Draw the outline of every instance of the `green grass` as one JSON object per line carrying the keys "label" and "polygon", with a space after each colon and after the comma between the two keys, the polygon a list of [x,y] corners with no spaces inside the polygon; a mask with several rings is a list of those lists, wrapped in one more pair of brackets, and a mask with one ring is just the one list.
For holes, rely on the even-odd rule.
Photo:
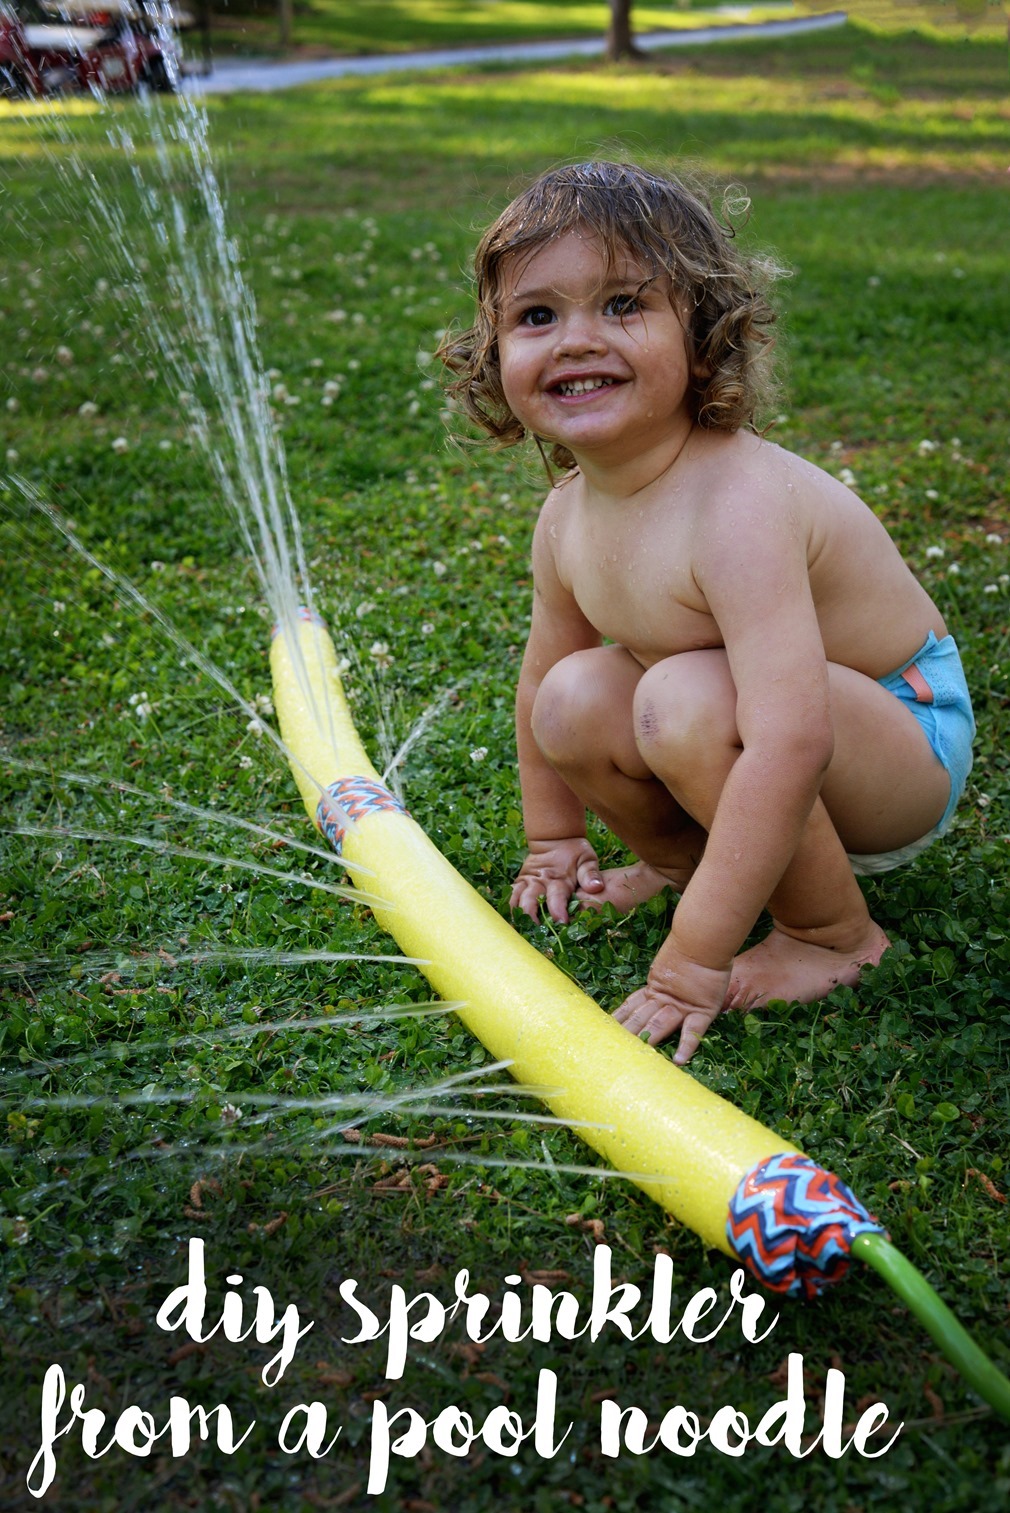
{"label": "green grass", "polygon": [[[462,1096],[444,1113],[382,1114],[392,1097],[485,1064],[484,1053],[451,1017],[369,1021],[384,1006],[428,1001],[424,979],[399,963],[334,966],[180,960],[212,947],[389,951],[366,911],[302,884],[334,869],[170,808],[168,797],[270,823],[293,838],[312,838],[289,774],[216,686],[7,491],[2,511],[4,750],[50,772],[4,767],[5,823],[109,831],[267,863],[288,876],[260,877],[176,855],[59,835],[4,837],[0,1181],[3,1377],[0,1491],[5,1508],[38,1507],[25,1491],[45,1367],[56,1360],[106,1413],[138,1402],[162,1421],[172,1392],[259,1420],[246,1450],[85,1460],[76,1431],[59,1442],[55,1507],[135,1508],[633,1509],[753,1508],[758,1486],[772,1509],[997,1510],[1010,1490],[1007,1438],[872,1275],[856,1275],[818,1306],[785,1305],[769,1339],[752,1346],[730,1325],[709,1345],[599,1342],[416,1342],[403,1381],[386,1383],[382,1345],[345,1345],[355,1323],[336,1290],[350,1276],[378,1309],[393,1283],[445,1296],[459,1267],[496,1298],[513,1271],[587,1294],[595,1235],[607,1239],[622,1275],[645,1283],[658,1248],[670,1252],[680,1306],[707,1284],[726,1296],[729,1268],[627,1184],[554,1170],[589,1159],[574,1136],[519,1121],[524,1104],[503,1092],[489,1129]],[[558,158],[604,150],[660,164],[685,153],[754,193],[749,238],[787,260],[782,443],[841,473],[878,509],[960,639],[978,710],[977,766],[949,842],[866,889],[896,948],[862,985],[809,1008],[727,1019],[711,1031],[691,1070],[711,1087],[842,1174],[1007,1370],[1007,1058],[1008,614],[1004,197],[1006,104],[1001,46],[847,29],[825,41],[729,46],[632,70],[497,71],[333,84],[279,96],[214,101],[211,124],[231,196],[230,222],[258,300],[263,358],[297,405],[276,401],[321,603],[354,665],[348,679],[363,732],[376,751],[394,746],[441,689],[456,692],[402,771],[409,808],[463,873],[502,909],[522,852],[510,706],[529,607],[528,544],[542,483],[530,458],[448,447],[430,355],[439,329],[467,312],[463,269],[477,229],[529,174]],[[252,698],[268,692],[267,636],[254,580],[169,386],[155,375],[145,328],[53,166],[69,152],[39,121],[8,113],[3,122],[3,445],[99,557],[126,573]],[[793,1461],[781,1449],[600,1459],[599,1395],[660,1411],[678,1401],[707,1419],[729,1402],[755,1419],[777,1398],[788,1353],[803,1353],[813,1403],[833,1362],[846,1372],[846,1419],[880,1398],[907,1428],[883,1458]],[[485,1414],[506,1399],[530,1421],[540,1366],[559,1372],[559,1419],[576,1427],[558,1457],[395,1460],[384,1500],[363,1491],[372,1401]],[[212,1307],[233,1270],[316,1321],[278,1388],[258,1382],[271,1348],[214,1341],[192,1353],[153,1322],[194,1234],[206,1240]],[[666,927],[659,904],[632,917],[523,928],[605,1006],[638,983]],[[320,1462],[270,1448],[285,1408],[324,1400],[343,1436]],[[97,110],[80,105],[64,117],[69,140],[102,184],[127,197],[128,177]],[[381,1112],[297,1108],[293,1098],[365,1097]],[[365,1135],[412,1137],[364,1155],[340,1128],[356,1116]],[[115,114],[143,139],[140,114],[122,105]],[[150,803],[109,786],[113,780],[147,789]],[[132,1103],[147,1088],[174,1101]]]}
{"label": "green grass", "polygon": [[[298,0],[294,7],[292,43],[295,51],[345,54],[399,52],[417,49],[498,44],[605,36],[610,8],[603,0],[556,0],[546,5],[535,0],[391,0]],[[238,0],[213,15],[212,30],[215,49],[272,53],[280,47],[277,7],[263,0]],[[633,11],[634,29],[640,33],[697,24],[695,12],[709,9],[702,0],[668,0],[668,4],[637,2]],[[769,7],[754,7],[755,17],[782,12],[774,3]]]}
{"label": "green grass", "polygon": [[[413,0],[295,0],[292,43],[294,53],[383,53],[417,49],[604,36],[608,24],[609,6],[602,0]],[[1002,31],[1000,6],[979,0],[862,0],[848,10],[863,22],[890,31],[918,28],[934,34],[998,38]],[[277,6],[270,0],[229,0],[229,5],[216,8],[211,20],[214,51],[272,53],[280,48]],[[739,22],[741,15],[725,14],[707,0],[669,0],[659,3],[635,0],[632,12],[633,30],[638,33],[703,24]],[[748,7],[749,19],[782,16],[784,7],[775,0],[770,5]],[[839,9],[832,0],[814,0],[797,8],[802,13]]]}

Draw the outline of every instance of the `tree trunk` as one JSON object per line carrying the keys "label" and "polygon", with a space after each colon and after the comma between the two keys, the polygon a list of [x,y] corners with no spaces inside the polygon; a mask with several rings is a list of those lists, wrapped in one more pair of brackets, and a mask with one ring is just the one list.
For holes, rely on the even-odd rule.
{"label": "tree trunk", "polygon": [[286,50],[292,46],[293,34],[293,0],[279,0],[279,18],[280,40],[281,46]]}
{"label": "tree trunk", "polygon": [[631,25],[631,12],[633,0],[609,0],[610,8],[610,22],[607,35],[606,54],[607,60],[613,62],[640,55],[633,44]]}

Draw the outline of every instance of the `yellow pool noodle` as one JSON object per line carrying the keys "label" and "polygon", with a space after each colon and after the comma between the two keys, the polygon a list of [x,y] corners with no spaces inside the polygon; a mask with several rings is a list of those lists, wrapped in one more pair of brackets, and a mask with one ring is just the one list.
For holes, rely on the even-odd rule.
{"label": "yellow pool noodle", "polygon": [[[618,1024],[512,928],[453,868],[415,822],[404,813],[385,810],[363,816],[344,838],[341,855],[354,879],[356,864],[370,872],[354,880],[389,904],[373,911],[406,955],[423,959],[422,970],[440,997],[459,1002],[458,1015],[497,1060],[508,1060],[516,1080],[548,1089],[542,1098],[554,1114],[575,1126],[578,1135],[709,1245],[732,1254],[725,1232],[729,1201],[746,1172],[771,1155],[796,1152],[796,1147],[707,1089]],[[283,740],[293,756],[292,769],[309,814],[315,822],[322,788],[349,776],[379,779],[362,746],[343,695],[332,642],[322,625],[305,621],[296,630],[300,646],[293,655],[284,630],[275,635],[271,656],[275,704]]]}

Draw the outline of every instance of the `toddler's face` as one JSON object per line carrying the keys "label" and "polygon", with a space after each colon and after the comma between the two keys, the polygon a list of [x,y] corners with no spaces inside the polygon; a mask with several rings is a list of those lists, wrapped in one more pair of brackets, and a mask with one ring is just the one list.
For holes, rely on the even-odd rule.
{"label": "toddler's face", "polygon": [[628,256],[611,266],[601,245],[592,235],[572,231],[550,242],[529,257],[516,257],[505,263],[499,306],[498,345],[503,389],[510,408],[527,430],[547,441],[563,443],[577,458],[612,466],[675,433],[686,434],[691,424],[691,367],[684,325],[672,302],[669,276],[655,277]]}

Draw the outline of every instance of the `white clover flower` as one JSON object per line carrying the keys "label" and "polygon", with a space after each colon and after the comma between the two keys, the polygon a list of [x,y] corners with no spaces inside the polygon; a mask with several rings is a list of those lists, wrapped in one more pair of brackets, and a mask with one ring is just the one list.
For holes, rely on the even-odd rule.
{"label": "white clover flower", "polygon": [[956,561],[948,565],[947,571],[948,575],[959,575],[961,571],[960,566]]}
{"label": "white clover flower", "polygon": [[64,366],[72,365],[74,361],[74,354],[70,348],[64,345],[60,345],[56,350],[55,356],[57,361]]}
{"label": "white clover flower", "polygon": [[423,622],[420,627],[420,633],[426,636],[432,634],[435,629],[434,625],[430,622]]}
{"label": "white clover flower", "polygon": [[229,1102],[222,1107],[220,1113],[221,1122],[226,1125],[231,1125],[243,1117],[243,1110]]}
{"label": "white clover flower", "polygon": [[993,545],[1003,545],[1003,538],[999,534],[990,532],[986,534],[985,539],[986,544]]}
{"label": "white clover flower", "polygon": [[871,288],[876,288],[880,286],[881,281],[880,276],[872,275],[867,278],[867,285]]}
{"label": "white clover flower", "polygon": [[255,709],[260,713],[269,716],[274,713],[274,705],[271,696],[265,693],[257,694],[252,702]]}
{"label": "white clover flower", "polygon": [[938,445],[935,441],[928,439],[923,439],[918,444],[916,450],[919,456],[926,456],[932,454],[938,449]]}
{"label": "white clover flower", "polygon": [[136,704],[134,711],[137,718],[142,721],[147,719],[153,712],[154,707],[151,702],[144,700]]}
{"label": "white clover flower", "polygon": [[6,461],[11,464],[16,463],[19,459],[19,453],[16,448],[11,447],[6,450]]}
{"label": "white clover flower", "polygon": [[942,559],[945,555],[945,548],[941,545],[930,545],[925,550],[925,557],[928,559]]}
{"label": "white clover flower", "polygon": [[439,560],[432,563],[432,571],[436,577],[440,578],[445,575],[447,569],[445,564]]}
{"label": "white clover flower", "polygon": [[840,453],[843,449],[843,444],[841,440],[835,440],[830,445],[829,450],[833,453]]}
{"label": "white clover flower", "polygon": [[111,441],[111,449],[118,454],[123,454],[129,450],[129,441],[124,436],[120,436]]}
{"label": "white clover flower", "polygon": [[264,733],[265,728],[261,721],[257,718],[251,718],[246,725],[246,731],[257,738],[261,738]]}
{"label": "white clover flower", "polygon": [[171,450],[173,444],[171,440],[167,438],[162,438],[158,444],[158,448],[164,452]]}
{"label": "white clover flower", "polygon": [[99,408],[96,402],[88,400],[83,402],[78,408],[78,416],[85,419],[90,418],[98,414]]}
{"label": "white clover flower", "polygon": [[488,756],[488,748],[482,746],[474,748],[470,752],[470,759],[475,763],[480,763]]}
{"label": "white clover flower", "polygon": [[994,594],[999,592],[999,585],[995,583],[988,583],[983,586],[983,593],[990,594]]}
{"label": "white clover flower", "polygon": [[253,759],[248,755],[243,753],[238,758],[238,766],[242,769],[250,769],[253,765]]}
{"label": "white clover flower", "polygon": [[935,500],[939,498],[939,494],[937,490],[930,488],[925,491],[925,497],[930,500]]}
{"label": "white clover flower", "polygon": [[1000,574],[997,581],[1001,586],[1010,583],[1010,574]]}
{"label": "white clover flower", "polygon": [[387,670],[392,664],[393,659],[387,643],[380,641],[374,641],[369,649],[369,654],[381,670]]}
{"label": "white clover flower", "polygon": [[325,396],[334,397],[338,396],[341,392],[341,384],[339,380],[331,379],[325,382],[323,386],[323,392]]}
{"label": "white clover flower", "polygon": [[363,619],[366,615],[374,611],[376,607],[373,601],[361,601],[355,611],[355,617],[359,620]]}
{"label": "white clover flower", "polygon": [[846,486],[851,488],[855,486],[856,482],[856,477],[852,470],[848,468],[843,468],[838,475],[838,480]]}
{"label": "white clover flower", "polygon": [[39,383],[45,382],[49,376],[48,370],[44,367],[40,365],[32,369],[31,376],[34,382]]}
{"label": "white clover flower", "polygon": [[6,409],[12,413],[16,413],[20,408],[20,401],[14,396],[10,396],[6,401]]}

